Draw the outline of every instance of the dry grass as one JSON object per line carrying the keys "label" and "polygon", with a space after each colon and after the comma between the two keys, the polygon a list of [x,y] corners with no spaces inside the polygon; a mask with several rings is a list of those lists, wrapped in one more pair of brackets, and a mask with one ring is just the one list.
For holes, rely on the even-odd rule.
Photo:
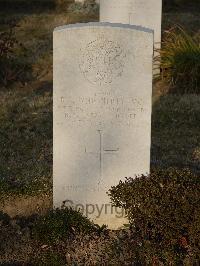
{"label": "dry grass", "polygon": [[159,166],[163,167],[176,166],[180,168],[187,167],[195,171],[200,172],[200,156],[198,156],[198,151],[200,147],[199,142],[200,144],[200,97],[194,94],[195,95],[176,96],[178,95],[165,95],[160,97],[155,103],[153,107],[152,128],[152,147],[151,156],[152,166]]}
{"label": "dry grass", "polygon": [[17,18],[16,37],[26,48],[28,55],[25,59],[31,70],[30,79],[25,85],[17,82],[6,88],[0,88],[0,128],[1,136],[0,147],[1,151],[0,158],[1,163],[0,168],[0,174],[2,177],[0,181],[0,191],[7,193],[27,194],[42,193],[46,191],[51,191],[52,185],[52,52],[52,32],[55,27],[61,25],[80,21],[84,22],[98,19],[93,15],[89,18],[85,15],[80,14],[76,15],[72,13],[59,13],[56,11],[43,14],[34,13],[30,14],[21,13],[15,14],[12,13],[5,17],[1,13],[0,20],[4,22],[0,25],[0,29],[6,29],[6,22]]}

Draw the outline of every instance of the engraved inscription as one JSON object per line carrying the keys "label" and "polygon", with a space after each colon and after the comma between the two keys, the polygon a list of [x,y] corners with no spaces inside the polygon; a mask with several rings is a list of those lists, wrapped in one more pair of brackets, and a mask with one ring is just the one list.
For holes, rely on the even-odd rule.
{"label": "engraved inscription", "polygon": [[114,79],[122,75],[124,68],[126,55],[124,51],[120,45],[115,42],[107,40],[103,38],[99,38],[91,42],[87,44],[88,45],[81,50],[81,56],[79,64],[80,70],[81,72],[88,81],[93,84],[103,85],[112,83]]}
{"label": "engraved inscription", "polygon": [[59,106],[62,110],[64,117],[64,119],[73,124],[79,125],[88,123],[89,125],[100,127],[105,125],[105,123],[110,124],[131,126],[134,122],[138,115],[144,113],[144,105],[142,99],[136,98],[127,98],[122,96],[118,97],[103,95],[94,94],[94,95],[90,97],[86,97],[82,96],[77,98],[73,98],[73,99],[61,97]]}
{"label": "engraved inscription", "polygon": [[93,185],[85,184],[87,185],[83,184],[79,185],[71,184],[73,185],[67,185],[63,186],[63,190],[67,192],[75,191],[76,192],[94,192],[103,191],[105,190],[104,187],[100,186],[99,184],[95,185],[91,186]]}

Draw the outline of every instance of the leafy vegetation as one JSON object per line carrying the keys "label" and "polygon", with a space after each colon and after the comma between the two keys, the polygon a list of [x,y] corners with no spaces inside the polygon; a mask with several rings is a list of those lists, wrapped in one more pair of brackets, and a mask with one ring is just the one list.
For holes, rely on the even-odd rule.
{"label": "leafy vegetation", "polygon": [[162,43],[162,48],[159,52],[160,54],[156,60],[161,64],[162,76],[166,81],[170,83],[172,91],[176,93],[200,93],[200,42],[200,38],[195,38],[186,33],[182,28],[176,28],[165,32],[164,39]]}
{"label": "leafy vegetation", "polygon": [[155,170],[147,177],[143,176],[135,178],[127,178],[125,182],[120,182],[116,187],[112,187],[109,193],[111,199],[115,206],[123,208],[127,211],[128,217],[133,228],[140,237],[141,245],[146,251],[150,257],[155,256],[168,265],[171,261],[177,265],[180,265],[188,255],[192,259],[199,259],[200,249],[200,200],[200,180],[199,176],[193,174],[188,170],[167,169],[169,170]]}
{"label": "leafy vegetation", "polygon": [[36,238],[45,243],[54,243],[60,240],[64,240],[65,239],[73,234],[79,234],[81,233],[86,234],[91,233],[95,231],[100,230],[100,227],[92,223],[88,218],[84,217],[81,213],[76,211],[71,208],[63,208],[61,209],[56,209],[49,212],[48,215],[40,218],[35,225],[33,231]]}

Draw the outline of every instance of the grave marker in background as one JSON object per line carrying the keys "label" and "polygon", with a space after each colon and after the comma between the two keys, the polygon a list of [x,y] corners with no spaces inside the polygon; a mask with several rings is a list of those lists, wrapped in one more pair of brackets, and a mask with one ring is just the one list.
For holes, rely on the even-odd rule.
{"label": "grave marker in background", "polygon": [[85,0],[75,0],[75,3],[80,3],[84,4]]}
{"label": "grave marker in background", "polygon": [[[149,28],[154,30],[154,43],[155,49],[160,49],[161,45],[161,31],[162,9],[162,0],[104,0],[100,0],[100,22],[104,22],[121,23],[127,24],[138,25]],[[154,71],[154,73],[158,73],[158,71]],[[157,53],[154,54],[157,55]]]}
{"label": "grave marker in background", "polygon": [[[76,3],[78,3],[78,2],[83,4],[87,1],[85,0],[75,0]],[[100,3],[100,0],[94,0],[95,3],[98,4]]]}
{"label": "grave marker in background", "polygon": [[111,207],[109,198],[106,193],[110,187],[116,185],[127,176],[131,176],[148,173],[150,168],[150,149],[151,115],[153,35],[151,30],[129,25],[105,23],[90,23],[86,24],[77,24],[56,28],[54,32],[54,186],[54,206],[59,207],[64,203],[82,209],[87,216],[99,224],[108,224],[110,228],[118,228],[124,224],[124,213]]}

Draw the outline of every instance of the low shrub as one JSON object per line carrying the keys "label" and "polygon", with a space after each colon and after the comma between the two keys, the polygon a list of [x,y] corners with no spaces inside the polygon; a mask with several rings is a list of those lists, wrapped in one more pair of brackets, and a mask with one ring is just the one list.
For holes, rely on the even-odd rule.
{"label": "low shrub", "polygon": [[190,261],[200,260],[200,198],[200,181],[199,176],[194,175],[188,170],[167,169],[169,170],[155,170],[148,176],[143,176],[135,178],[127,178],[123,183],[122,181],[116,186],[110,189],[109,194],[114,205],[118,207],[125,208],[132,228],[135,233],[134,240],[138,239],[138,256],[145,254],[146,260],[150,260],[154,257],[165,263],[175,263],[175,265],[180,265],[189,257]]}
{"label": "low shrub", "polygon": [[76,211],[71,208],[64,208],[60,209],[56,209],[49,212],[46,216],[40,217],[36,223],[35,224],[33,230],[33,234],[35,238],[43,242],[48,243],[52,243],[56,241],[63,240],[65,239],[71,235],[79,233],[87,234],[96,231],[100,230],[100,227],[92,223],[89,219],[84,216],[79,212]]}
{"label": "low shrub", "polygon": [[175,93],[200,93],[200,39],[193,37],[186,33],[183,29],[177,27],[169,31],[165,32],[164,39],[162,44],[162,48],[159,52],[159,56],[155,59],[157,63],[160,63],[161,67],[162,75],[163,79],[170,83],[171,87],[171,91]]}

